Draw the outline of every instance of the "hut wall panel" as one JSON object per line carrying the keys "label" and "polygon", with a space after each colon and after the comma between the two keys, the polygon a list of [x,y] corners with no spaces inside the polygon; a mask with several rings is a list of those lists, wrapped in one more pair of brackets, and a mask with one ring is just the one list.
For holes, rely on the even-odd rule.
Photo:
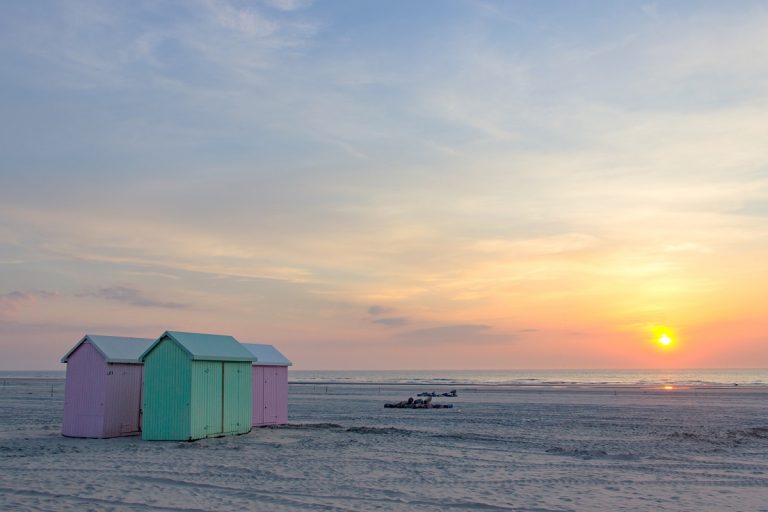
{"label": "hut wall panel", "polygon": [[102,355],[89,343],[83,343],[68,359],[66,372],[64,414],[62,428],[62,434],[66,436],[99,438],[104,436],[105,393],[106,365]]}
{"label": "hut wall panel", "polygon": [[277,400],[276,377],[275,367],[264,366],[264,418],[263,420],[265,424],[275,424],[277,421]]}
{"label": "hut wall panel", "polygon": [[140,433],[140,417],[143,367],[141,364],[107,364],[104,432],[107,437],[113,437]]}
{"label": "hut wall panel", "polygon": [[252,408],[252,375],[250,362],[224,362],[224,407],[223,422],[224,432],[231,433],[245,433],[251,430]]}
{"label": "hut wall panel", "polygon": [[276,424],[286,424],[288,421],[288,367],[275,367],[276,385]]}
{"label": "hut wall panel", "polygon": [[252,366],[252,395],[253,399],[252,414],[252,425],[256,426],[264,424],[264,367],[260,366]]}
{"label": "hut wall panel", "polygon": [[143,370],[144,376],[142,428],[142,438],[149,440],[190,440],[191,366],[191,362],[185,352],[173,341],[166,339],[156,346],[146,357]]}
{"label": "hut wall panel", "polygon": [[217,361],[192,361],[191,418],[191,439],[198,439],[218,435],[224,432],[223,427],[223,373],[224,363]]}

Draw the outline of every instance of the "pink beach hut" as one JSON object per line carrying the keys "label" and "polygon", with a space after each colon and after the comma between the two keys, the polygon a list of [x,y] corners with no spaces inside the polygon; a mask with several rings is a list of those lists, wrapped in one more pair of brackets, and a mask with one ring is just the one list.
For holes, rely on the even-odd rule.
{"label": "pink beach hut", "polygon": [[258,426],[288,423],[288,367],[293,364],[272,345],[264,344],[253,344],[243,343],[242,345],[254,355],[256,359],[252,364],[252,381],[253,391],[252,426]]}
{"label": "pink beach hut", "polygon": [[155,340],[149,339],[91,335],[85,335],[60,361],[67,364],[62,435],[70,437],[105,438],[139,434],[141,423],[142,365],[138,358]]}

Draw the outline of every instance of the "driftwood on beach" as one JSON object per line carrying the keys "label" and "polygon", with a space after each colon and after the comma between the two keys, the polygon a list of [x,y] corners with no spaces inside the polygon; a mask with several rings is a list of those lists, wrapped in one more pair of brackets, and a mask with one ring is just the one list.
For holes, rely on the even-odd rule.
{"label": "driftwood on beach", "polygon": [[405,401],[384,404],[384,408],[395,408],[418,409],[432,409],[453,408],[453,404],[432,403],[432,398],[431,396],[425,399],[414,399],[410,397]]}

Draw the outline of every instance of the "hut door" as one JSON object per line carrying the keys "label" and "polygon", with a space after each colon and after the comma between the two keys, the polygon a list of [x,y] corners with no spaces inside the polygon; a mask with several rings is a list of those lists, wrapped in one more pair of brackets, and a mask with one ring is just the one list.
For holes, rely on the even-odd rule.
{"label": "hut door", "polygon": [[202,430],[193,432],[193,437],[197,438],[210,436],[222,433],[222,396],[223,392],[222,363],[210,361],[195,361],[197,370],[194,378],[200,380],[195,387],[197,396],[192,397],[196,403],[193,409],[193,425]]}
{"label": "hut door", "polygon": [[251,401],[250,387],[251,383],[251,366],[247,363],[232,363],[223,363],[223,392],[223,410],[222,414],[223,432],[247,432],[251,425],[250,409]]}
{"label": "hut door", "polygon": [[264,424],[275,424],[277,421],[277,388],[276,381],[277,373],[274,367],[266,366],[264,370]]}

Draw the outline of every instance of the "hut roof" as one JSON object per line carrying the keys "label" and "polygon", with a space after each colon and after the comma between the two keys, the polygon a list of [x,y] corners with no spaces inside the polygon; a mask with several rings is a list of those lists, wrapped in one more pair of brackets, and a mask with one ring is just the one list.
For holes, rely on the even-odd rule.
{"label": "hut roof", "polygon": [[142,362],[156,345],[166,338],[172,339],[194,360],[235,361],[254,361],[254,356],[247,350],[232,336],[171,331],[167,331],[156,340],[138,357]]}
{"label": "hut roof", "polygon": [[289,360],[273,346],[268,344],[260,344],[244,343],[242,344],[255,358],[254,364],[257,365],[282,366],[291,366],[292,362]]}
{"label": "hut roof", "polygon": [[153,339],[126,337],[95,335],[91,335],[87,334],[71,349],[61,358],[61,363],[66,363],[71,355],[86,341],[90,342],[108,363],[140,363],[139,357],[153,343]]}

